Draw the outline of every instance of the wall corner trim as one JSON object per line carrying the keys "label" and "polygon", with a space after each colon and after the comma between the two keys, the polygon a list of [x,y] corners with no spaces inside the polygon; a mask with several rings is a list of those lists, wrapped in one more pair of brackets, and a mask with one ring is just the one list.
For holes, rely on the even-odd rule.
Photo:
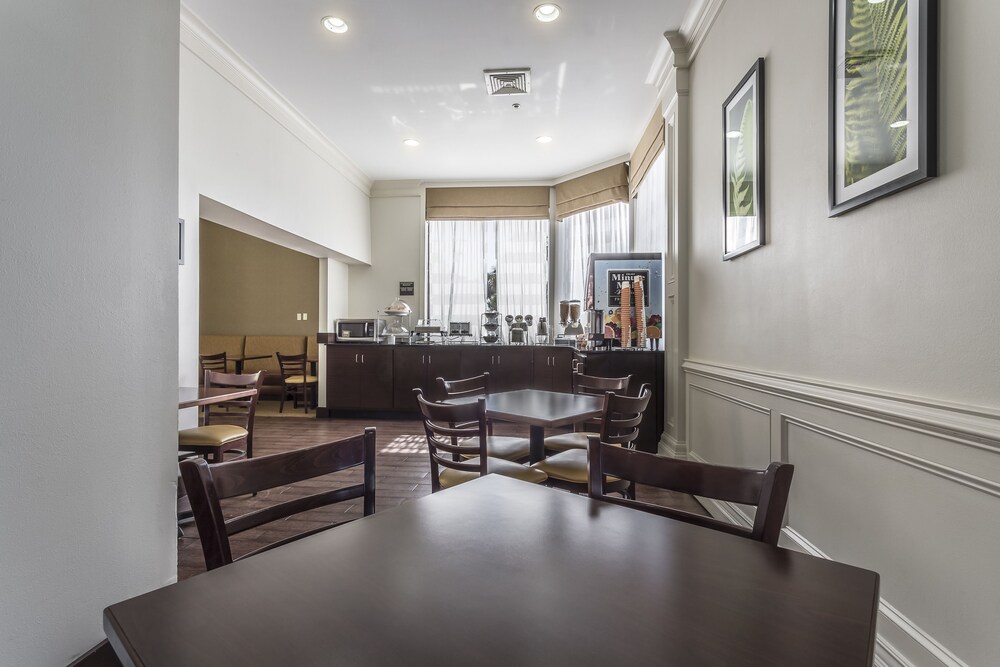
{"label": "wall corner trim", "polygon": [[182,2],[180,6],[180,44],[201,60],[270,116],[364,194],[369,197],[373,180],[303,114],[247,62],[199,17]]}

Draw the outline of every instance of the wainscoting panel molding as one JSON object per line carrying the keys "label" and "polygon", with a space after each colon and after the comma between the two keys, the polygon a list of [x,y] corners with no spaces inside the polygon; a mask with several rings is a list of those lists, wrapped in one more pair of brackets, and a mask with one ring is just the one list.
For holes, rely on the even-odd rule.
{"label": "wainscoting panel molding", "polygon": [[[1000,410],[942,402],[698,362],[684,363],[689,429],[686,445],[689,459],[723,464],[763,467],[769,459],[783,459],[796,465],[781,546],[878,571],[882,575],[876,664],[886,667],[963,667],[996,663],[1000,650],[1000,633],[995,632],[995,619],[1000,617],[1000,530],[996,529],[1000,508]],[[747,526],[753,513],[746,507],[705,501],[712,515]]]}

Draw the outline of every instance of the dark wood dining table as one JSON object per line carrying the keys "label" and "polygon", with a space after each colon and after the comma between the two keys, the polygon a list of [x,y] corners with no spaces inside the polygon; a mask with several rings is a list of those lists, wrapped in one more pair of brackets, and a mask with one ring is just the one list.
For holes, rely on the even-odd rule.
{"label": "dark wood dining table", "polygon": [[851,667],[872,664],[879,582],[877,573],[588,498],[495,475],[490,475],[107,607],[103,628],[124,665],[214,665],[457,665],[498,666],[625,665]]}
{"label": "dark wood dining table", "polygon": [[[603,409],[603,397],[598,396],[527,389],[490,394],[486,398],[486,412],[488,417],[505,421],[529,425],[530,448],[530,461],[534,463],[545,458],[544,445],[545,429],[571,425],[602,415]],[[450,399],[446,402],[466,402],[475,401],[478,397],[465,397],[457,399]]]}
{"label": "dark wood dining table", "polygon": [[255,395],[258,390],[251,388],[201,387],[179,387],[179,409],[209,405],[235,400]]}

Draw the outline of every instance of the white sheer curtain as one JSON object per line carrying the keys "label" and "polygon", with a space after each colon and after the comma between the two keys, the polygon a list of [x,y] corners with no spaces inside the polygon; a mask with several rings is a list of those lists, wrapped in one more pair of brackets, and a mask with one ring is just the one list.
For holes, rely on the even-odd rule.
{"label": "white sheer curtain", "polygon": [[583,303],[588,267],[588,260],[591,253],[608,253],[629,252],[629,207],[627,203],[616,203],[569,216],[557,222],[555,300],[579,299]]}
{"label": "white sheer curtain", "polygon": [[427,222],[427,279],[428,318],[440,320],[444,327],[451,322],[467,321],[471,323],[472,335],[477,335],[481,314],[485,310],[486,298],[486,270],[484,250],[484,225],[479,221],[449,221],[433,220]]}
{"label": "white sheer curtain", "polygon": [[665,172],[665,152],[661,151],[659,155],[650,167],[636,192],[635,203],[635,234],[633,252],[666,252],[666,195]]}
{"label": "white sheer curtain", "polygon": [[495,222],[496,236],[497,308],[502,315],[532,315],[536,318],[547,315],[548,303],[548,220],[499,220]]}

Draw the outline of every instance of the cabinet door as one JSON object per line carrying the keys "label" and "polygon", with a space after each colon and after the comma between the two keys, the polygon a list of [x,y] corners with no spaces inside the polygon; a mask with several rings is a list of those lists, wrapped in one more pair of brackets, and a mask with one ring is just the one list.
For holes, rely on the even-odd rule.
{"label": "cabinet door", "polygon": [[548,391],[572,393],[572,367],[573,349],[566,347],[547,346],[535,348],[533,358],[533,375],[532,388]]}
{"label": "cabinet door", "polygon": [[573,349],[566,347],[552,347],[550,351],[551,362],[549,367],[550,377],[550,391],[571,393],[573,389],[572,372]]}
{"label": "cabinet door", "polygon": [[497,350],[492,361],[491,374],[491,392],[511,391],[530,387],[532,382],[532,349],[527,347],[512,347],[508,346]]}
{"label": "cabinet door", "polygon": [[360,358],[361,352],[365,347],[356,345],[345,346],[329,345],[327,349],[327,372],[326,376],[327,390],[327,404],[329,409],[349,409],[362,407],[362,403],[359,388],[364,383]]}
{"label": "cabinet door", "polygon": [[466,376],[462,375],[461,360],[462,354],[459,349],[433,346],[425,347],[424,358],[424,367],[426,372],[425,391],[433,400],[444,400],[443,391],[438,387],[437,378],[440,377],[449,380],[459,379]]}
{"label": "cabinet door", "polygon": [[387,347],[371,346],[360,349],[360,380],[355,389],[360,395],[361,408],[375,410],[390,410],[393,405],[393,349]]}
{"label": "cabinet door", "polygon": [[427,347],[398,347],[393,353],[393,382],[394,386],[393,407],[398,410],[416,410],[417,406],[413,392],[413,388],[421,388],[427,395],[426,365]]}
{"label": "cabinet door", "polygon": [[500,348],[492,346],[484,346],[480,347],[467,347],[461,349],[460,364],[460,378],[468,378],[480,375],[485,372],[490,372],[493,376],[493,363]]}

